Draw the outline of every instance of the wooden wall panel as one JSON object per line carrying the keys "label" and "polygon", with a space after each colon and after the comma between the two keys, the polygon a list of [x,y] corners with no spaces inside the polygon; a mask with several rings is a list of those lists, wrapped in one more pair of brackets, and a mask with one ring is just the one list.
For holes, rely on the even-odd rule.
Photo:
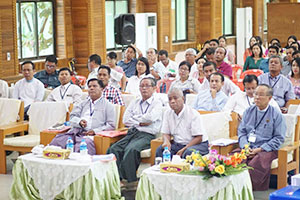
{"label": "wooden wall panel", "polygon": [[195,5],[196,4],[195,0],[188,0],[187,5],[187,34],[187,39],[190,41],[195,41],[196,37],[195,27],[195,12],[196,14]]}

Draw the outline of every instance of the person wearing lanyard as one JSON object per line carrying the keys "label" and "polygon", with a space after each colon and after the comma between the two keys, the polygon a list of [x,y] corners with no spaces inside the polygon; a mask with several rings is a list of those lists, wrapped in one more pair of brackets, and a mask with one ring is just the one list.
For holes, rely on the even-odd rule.
{"label": "person wearing lanyard", "polygon": [[88,82],[88,90],[89,98],[76,105],[72,111],[70,115],[70,123],[72,128],[66,133],[62,134],[58,134],[51,142],[50,145],[59,146],[65,149],[68,138],[71,137],[74,142],[74,152],[79,152],[80,148],[80,144],[83,138],[84,138],[87,144],[88,154],[92,155],[96,154],[95,146],[92,137],[86,137],[88,136],[92,136],[99,132],[106,130],[115,130],[115,110],[114,105],[109,102],[104,98],[102,97],[102,93],[104,86],[101,80],[95,79],[90,79]]}
{"label": "person wearing lanyard", "polygon": [[61,85],[54,89],[48,96],[46,100],[47,101],[51,101],[55,102],[60,101],[67,101],[65,102],[76,104],[81,102],[82,91],[80,87],[71,83],[71,72],[69,68],[61,68],[58,73],[59,74],[58,77],[59,80]]}
{"label": "person wearing lanyard", "polygon": [[[254,75],[246,75],[244,79],[243,78],[243,83],[245,90],[245,92],[238,92],[230,97],[229,98],[223,109],[223,111],[228,112],[235,112],[238,114],[239,120],[241,120],[244,112],[247,108],[254,104],[254,92],[258,84],[258,80],[256,76]],[[270,105],[274,107],[280,111],[280,108],[275,100],[272,98],[270,101]]]}
{"label": "person wearing lanyard", "polygon": [[[142,150],[150,148],[150,141],[155,138],[155,135],[159,132],[161,124],[162,119],[162,104],[160,100],[154,98],[153,94],[156,89],[156,82],[154,78],[150,77],[144,77],[140,82],[139,86],[141,97],[130,103],[125,112],[123,118],[123,122],[129,129],[126,136],[122,139],[111,146],[107,151],[108,154],[112,153],[116,156],[117,160],[117,164],[119,171],[120,179],[126,179],[128,183],[136,184],[137,182],[136,172],[139,166],[141,158],[140,153]],[[123,182],[120,183],[124,184]]]}
{"label": "person wearing lanyard", "polygon": [[261,75],[258,78],[260,84],[266,84],[270,86],[273,90],[273,97],[274,99],[278,104],[281,109],[282,113],[286,113],[287,111],[286,105],[289,99],[295,99],[295,96],[293,86],[290,80],[280,73],[280,72],[282,68],[282,62],[283,62],[281,57],[277,55],[274,55],[269,58],[269,72]]}
{"label": "person wearing lanyard", "polygon": [[[172,155],[178,155],[184,158],[188,155],[190,155],[194,150],[198,151],[203,155],[208,154],[208,138],[205,132],[204,127],[202,123],[201,116],[197,111],[189,106],[184,104],[183,92],[179,88],[174,88],[168,91],[169,104],[171,109],[165,111],[163,119],[163,123],[161,131],[163,134],[163,138],[164,142],[161,146],[157,148],[156,153],[156,157],[162,157],[164,147],[168,147]],[[173,141],[170,140],[173,135]]]}
{"label": "person wearing lanyard", "polygon": [[278,150],[284,141],[286,131],[287,127],[284,119],[282,113],[269,104],[272,97],[273,89],[269,86],[265,84],[261,84],[256,89],[254,93],[254,100],[255,104],[246,109],[243,115],[243,118],[239,127],[238,130],[239,149],[234,150],[234,152],[240,151],[245,145],[249,144],[250,151],[246,162],[249,166],[254,168],[253,170],[249,170],[253,188],[255,190],[266,190],[269,188],[269,184],[271,165],[272,161],[277,158]]}

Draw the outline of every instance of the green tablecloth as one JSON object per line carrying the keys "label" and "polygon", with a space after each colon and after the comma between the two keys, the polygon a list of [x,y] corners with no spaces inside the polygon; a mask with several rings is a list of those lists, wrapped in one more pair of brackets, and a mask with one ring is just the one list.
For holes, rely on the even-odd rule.
{"label": "green tablecloth", "polygon": [[[252,200],[254,199],[252,190],[252,186],[250,176],[248,181],[248,174],[246,177],[245,183],[240,193],[238,195],[234,187],[231,183],[231,182],[222,189],[218,191],[217,192],[213,197],[207,198],[210,200]],[[147,171],[149,172],[149,170],[148,170],[144,173],[143,173],[140,179],[137,190],[136,195],[136,200],[161,200],[162,198],[160,194],[155,190],[155,186],[152,184],[147,175]],[[192,193],[187,194],[182,193],[181,195],[171,197],[167,197],[166,199],[179,200],[183,199],[194,200],[199,199],[203,199],[202,197],[194,196],[193,195],[193,191],[190,192]],[[174,194],[174,190],[169,188],[171,188],[172,187],[168,187],[167,192],[170,194]],[[179,185],[182,187],[188,187],[187,185],[183,184],[180,185],[181,180],[178,180]],[[164,184],[162,179],[161,184],[161,185],[158,186],[164,187]],[[201,185],[195,188],[197,189],[195,190],[200,189]],[[157,173],[158,179],[160,178],[158,174]],[[208,179],[207,184],[210,184]],[[222,180],[222,178],[220,178],[220,183]],[[186,176],[184,175],[179,175],[182,176]],[[164,176],[166,175],[165,173]]]}
{"label": "green tablecloth", "polygon": [[[55,197],[55,199],[71,199],[82,200],[86,199],[91,200],[102,200],[115,199],[113,200],[125,199],[121,195],[120,186],[120,182],[117,167],[115,162],[112,162],[112,166],[111,170],[107,171],[106,177],[100,181],[93,176],[91,170],[85,175],[81,177],[71,184],[65,190]],[[10,193],[10,199],[27,200],[31,200],[40,199],[39,192],[34,183],[33,179],[29,175],[21,160],[18,159],[15,164],[13,170],[13,182]]]}

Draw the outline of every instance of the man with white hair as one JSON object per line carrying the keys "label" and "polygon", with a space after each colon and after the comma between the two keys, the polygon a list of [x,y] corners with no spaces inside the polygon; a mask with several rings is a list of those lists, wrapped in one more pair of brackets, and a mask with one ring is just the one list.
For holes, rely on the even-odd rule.
{"label": "man with white hair", "polygon": [[196,53],[195,49],[191,48],[188,48],[185,52],[185,61],[189,62],[191,65],[192,66],[190,72],[190,76],[192,76],[197,70],[198,72],[197,67],[197,63],[195,62],[196,58]]}

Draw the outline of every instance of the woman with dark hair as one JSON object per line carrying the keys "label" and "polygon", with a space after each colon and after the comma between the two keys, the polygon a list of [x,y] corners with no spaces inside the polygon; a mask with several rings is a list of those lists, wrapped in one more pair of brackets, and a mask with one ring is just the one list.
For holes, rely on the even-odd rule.
{"label": "woman with dark hair", "polygon": [[179,78],[178,78],[174,81],[172,83],[169,89],[170,91],[174,86],[174,88],[178,88],[182,90],[184,94],[193,93],[198,93],[200,90],[200,84],[198,80],[189,76],[191,68],[191,64],[190,63],[186,61],[182,61],[179,65]]}
{"label": "woman with dark hair", "polygon": [[258,43],[258,41],[257,41],[255,36],[252,36],[249,41],[249,48],[246,49],[244,53],[244,63],[246,61],[247,57],[252,55],[251,46],[256,43]]}
{"label": "woman with dark hair", "polygon": [[290,35],[287,40],[287,44],[285,48],[289,46],[294,42],[297,42],[297,37],[294,35]]}
{"label": "woman with dark hair", "polygon": [[296,51],[300,50],[300,44],[297,42],[292,42],[290,46],[295,47]]}
{"label": "woman with dark hair", "polygon": [[202,84],[205,78],[205,76],[203,72],[203,64],[208,61],[207,60],[206,58],[200,58],[196,61],[197,65],[197,69],[199,69],[193,73],[192,77],[196,79],[201,83],[199,84]]}
{"label": "woman with dark hair", "polygon": [[226,44],[227,42],[227,40],[225,36],[220,36],[218,39],[219,43],[219,47],[220,46],[225,48],[227,53],[226,53],[224,61],[228,63],[229,64],[233,64],[235,63],[234,58],[235,60],[235,56],[233,52],[229,49],[228,49]]}
{"label": "woman with dark hair", "polygon": [[292,61],[292,65],[291,76],[288,76],[288,77],[292,83],[294,89],[294,93],[295,93],[297,99],[300,99],[300,58],[296,58]]}
{"label": "woman with dark hair", "polygon": [[140,57],[137,62],[136,67],[135,75],[129,78],[128,81],[125,92],[128,93],[138,96],[142,95],[140,94],[139,85],[141,80],[145,77],[150,77],[154,78],[150,73],[150,68],[148,60],[144,57]]}
{"label": "woman with dark hair", "polygon": [[251,48],[252,55],[247,57],[247,58],[244,65],[243,71],[245,71],[249,69],[259,69],[260,64],[263,59],[264,61],[263,54],[262,46],[257,43],[256,43],[252,45]]}
{"label": "woman with dark hair", "polygon": [[111,68],[110,79],[110,84],[120,89],[120,87],[122,92],[126,91],[125,90],[126,84],[126,78],[125,74],[123,70],[120,66],[116,66],[117,60],[117,54],[114,52],[109,52],[107,55],[107,65]]}

